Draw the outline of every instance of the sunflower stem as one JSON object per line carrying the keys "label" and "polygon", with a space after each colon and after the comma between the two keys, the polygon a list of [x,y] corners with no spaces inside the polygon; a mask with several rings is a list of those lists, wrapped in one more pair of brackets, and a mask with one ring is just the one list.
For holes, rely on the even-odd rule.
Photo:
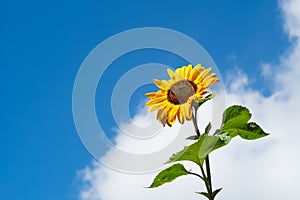
{"label": "sunflower stem", "polygon": [[194,107],[194,112],[192,112],[192,119],[195,130],[196,133],[198,138],[199,138],[201,134],[198,127],[197,120],[197,114],[198,108],[196,107]]}
{"label": "sunflower stem", "polygon": [[[203,179],[202,180],[204,181],[207,191],[208,196],[206,197],[210,200],[214,200],[214,197],[212,187],[211,174],[210,167],[209,156],[208,154],[205,160],[206,172],[205,174],[205,172],[202,165],[201,164],[199,165],[200,167]],[[196,134],[199,139],[201,135],[200,133],[197,122],[197,112],[199,107],[195,106],[193,106],[194,109],[192,113],[192,119]]]}
{"label": "sunflower stem", "polygon": [[208,182],[209,188],[207,188],[207,190],[211,190],[207,192],[211,194],[211,200],[215,199],[214,198],[212,194],[213,190],[212,192],[212,185],[211,174],[210,167],[209,156],[208,154],[205,160],[206,170]]}

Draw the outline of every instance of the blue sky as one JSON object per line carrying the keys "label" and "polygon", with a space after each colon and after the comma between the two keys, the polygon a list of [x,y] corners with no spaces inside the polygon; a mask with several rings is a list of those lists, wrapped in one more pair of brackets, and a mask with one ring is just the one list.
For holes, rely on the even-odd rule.
{"label": "blue sky", "polygon": [[[80,182],[76,179],[76,175],[79,170],[90,164],[93,158],[82,145],[75,128],[72,115],[72,90],[77,71],[84,59],[92,49],[102,41],[115,34],[133,28],[150,26],[170,28],[181,32],[195,39],[205,48],[215,61],[222,75],[226,75],[234,68],[238,68],[244,71],[252,80],[257,80],[251,84],[266,93],[270,90],[268,83],[257,78],[261,72],[261,62],[276,63],[279,57],[290,43],[282,28],[283,23],[277,1],[272,0],[236,1],[232,0],[222,1],[187,1],[183,2],[154,0],[146,2],[136,1],[44,1],[0,1],[0,31],[1,55],[0,76],[1,94],[0,107],[1,111],[0,168],[0,199],[8,200],[33,199],[50,199],[77,199]],[[113,135],[112,127],[114,123],[108,108],[109,102],[104,99],[103,105],[99,104],[102,95],[109,94],[115,81],[132,66],[139,64],[164,60],[164,64],[171,66],[181,64],[181,60],[165,53],[157,51],[151,52],[147,51],[122,57],[106,72],[106,76],[111,78],[104,79],[111,86],[95,97],[99,99],[98,112],[108,114],[104,127],[108,136]],[[140,100],[145,89],[135,96]],[[121,69],[122,64],[127,67]]]}

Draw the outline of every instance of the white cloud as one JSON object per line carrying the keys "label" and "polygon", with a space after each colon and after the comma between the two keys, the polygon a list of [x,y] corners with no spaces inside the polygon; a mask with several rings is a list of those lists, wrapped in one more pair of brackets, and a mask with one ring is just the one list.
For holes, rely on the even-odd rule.
{"label": "white cloud", "polygon": [[262,63],[261,66],[261,75],[266,79],[271,77],[272,73],[272,66],[268,63]]}
{"label": "white cloud", "polygon": [[299,22],[300,14],[299,10],[300,6],[300,1],[296,0],[281,0],[280,3],[280,5],[282,9],[285,21],[284,28],[287,33],[291,38],[294,37],[298,39],[299,39],[300,31],[300,20]]}
{"label": "white cloud", "polygon": [[[211,159],[214,187],[224,187],[217,199],[232,200],[264,200],[268,199],[277,200],[287,199],[296,200],[300,198],[297,183],[300,178],[300,149],[299,145],[300,137],[298,125],[300,112],[300,92],[298,88],[300,84],[300,46],[299,42],[300,34],[300,1],[280,1],[285,21],[285,30],[292,40],[292,45],[277,66],[267,65],[274,70],[274,87],[272,95],[265,97],[260,93],[247,87],[249,80],[245,74],[240,73],[240,78],[231,84],[226,94],[227,104],[242,104],[247,106],[253,114],[253,119],[263,126],[265,130],[272,134],[268,137],[255,141],[247,141],[236,138],[226,147],[213,153]],[[90,166],[79,172],[85,185],[81,190],[80,199],[85,200],[118,200],[122,199],[139,200],[165,199],[180,200],[184,199],[195,200],[200,197],[193,192],[203,190],[203,185],[197,178],[188,176],[180,178],[172,183],[156,189],[147,189],[143,186],[148,186],[157,173],[135,174],[121,173],[95,162]],[[119,147],[130,152],[148,153],[154,149],[161,149],[167,144],[174,139],[173,132],[177,133],[180,126],[176,126],[172,129],[165,129],[151,140],[140,143],[136,140],[131,140],[124,134],[119,134],[116,140]],[[145,115],[135,117],[135,122],[143,124]],[[209,114],[205,116],[200,116],[200,120],[206,118],[210,119],[213,117]],[[191,126],[186,124],[183,130],[192,130]],[[195,168],[189,163],[184,163],[190,168]],[[130,130],[131,125],[127,124],[126,130]],[[211,110],[208,106],[205,110]],[[185,138],[184,134],[181,139]]]}

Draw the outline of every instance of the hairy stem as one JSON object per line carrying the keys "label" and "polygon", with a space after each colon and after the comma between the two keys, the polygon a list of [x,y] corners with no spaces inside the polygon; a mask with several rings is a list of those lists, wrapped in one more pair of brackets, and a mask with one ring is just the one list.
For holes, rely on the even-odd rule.
{"label": "hairy stem", "polygon": [[197,135],[197,137],[200,137],[201,134],[200,133],[197,122],[197,114],[198,108],[194,107],[194,112],[192,112],[192,119],[194,127],[195,127],[195,131]]}
{"label": "hairy stem", "polygon": [[[208,193],[212,194],[212,182],[211,178],[210,165],[209,160],[209,156],[208,154],[205,160],[206,170],[208,182],[210,187]],[[214,199],[213,196],[211,196],[212,200]]]}
{"label": "hairy stem", "polygon": [[191,172],[187,172],[191,175],[194,175],[200,178],[204,181],[205,181],[205,178],[200,175],[196,173]]}
{"label": "hairy stem", "polygon": [[[208,154],[205,160],[206,170],[206,174],[205,172],[202,165],[200,164],[199,164],[202,175],[202,176],[199,175],[204,182],[207,190],[209,200],[214,200],[212,189],[211,173],[210,168],[209,157]],[[201,134],[200,133],[197,122],[197,115],[198,107],[194,107],[194,109],[192,113],[192,119],[196,134],[198,138],[199,138]]]}

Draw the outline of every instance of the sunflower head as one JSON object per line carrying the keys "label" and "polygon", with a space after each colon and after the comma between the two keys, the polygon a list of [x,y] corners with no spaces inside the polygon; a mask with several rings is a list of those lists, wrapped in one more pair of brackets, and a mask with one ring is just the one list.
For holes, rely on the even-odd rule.
{"label": "sunflower head", "polygon": [[165,127],[165,124],[172,126],[178,117],[179,122],[183,124],[185,120],[191,120],[192,116],[192,105],[193,101],[197,100],[202,98],[204,94],[208,93],[207,88],[220,80],[217,78],[215,73],[210,73],[211,68],[206,69],[199,64],[193,67],[190,63],[188,66],[183,66],[173,71],[170,69],[167,70],[170,77],[170,80],[160,80],[154,79],[153,81],[160,90],[156,92],[151,92],[144,95],[150,99],[145,105],[150,108],[150,111],[157,111],[157,118]]}

